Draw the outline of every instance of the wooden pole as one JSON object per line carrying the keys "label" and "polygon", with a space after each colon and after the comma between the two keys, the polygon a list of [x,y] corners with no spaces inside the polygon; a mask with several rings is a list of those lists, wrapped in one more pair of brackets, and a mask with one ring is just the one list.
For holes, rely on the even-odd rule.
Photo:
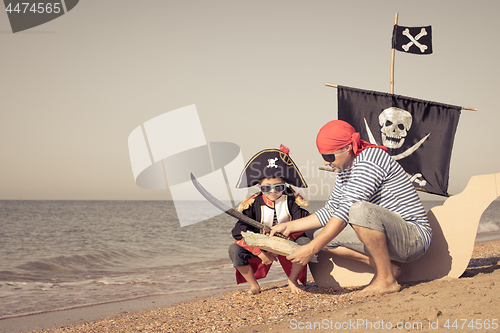
{"label": "wooden pole", "polygon": [[[393,94],[394,94],[394,71],[395,53],[395,48],[392,48],[391,61],[390,80],[390,93]],[[398,21],[398,12],[397,14],[396,12],[395,17],[394,25],[397,25]]]}
{"label": "wooden pole", "polygon": [[[477,109],[475,108],[465,107],[460,108],[463,110],[472,111],[477,111]],[[329,87],[336,88],[338,87],[338,85],[330,83],[325,83],[325,85]]]}

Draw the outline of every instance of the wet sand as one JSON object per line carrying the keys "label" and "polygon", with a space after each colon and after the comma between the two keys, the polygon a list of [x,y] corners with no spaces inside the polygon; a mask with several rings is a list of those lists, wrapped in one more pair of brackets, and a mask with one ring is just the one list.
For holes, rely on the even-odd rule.
{"label": "wet sand", "polygon": [[401,292],[366,298],[353,297],[357,288],[318,288],[310,276],[306,291],[298,295],[289,294],[286,283],[270,284],[261,283],[263,291],[259,294],[250,296],[240,287],[199,292],[178,294],[174,297],[160,296],[75,309],[0,321],[0,332],[27,332],[38,327],[45,328],[34,332],[238,332],[294,332],[298,331],[317,332],[333,331],[352,332],[365,332],[398,329],[405,331],[447,331],[451,330],[463,332],[500,331],[500,240],[476,243],[470,264],[460,279],[445,279],[423,282],[402,284]]}

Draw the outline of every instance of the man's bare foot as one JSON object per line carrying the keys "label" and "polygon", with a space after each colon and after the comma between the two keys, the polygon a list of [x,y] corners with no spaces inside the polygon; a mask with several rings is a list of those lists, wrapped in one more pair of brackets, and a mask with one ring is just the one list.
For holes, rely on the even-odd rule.
{"label": "man's bare foot", "polygon": [[400,286],[395,279],[392,283],[387,283],[383,281],[374,281],[367,286],[363,289],[354,295],[354,297],[364,297],[380,295],[397,292],[400,290]]}
{"label": "man's bare foot", "polygon": [[393,274],[394,279],[396,279],[400,276],[402,272],[400,267],[393,263],[391,263],[392,274]]}
{"label": "man's bare foot", "polygon": [[[392,274],[395,280],[401,275],[402,271],[400,267],[393,263],[391,263],[391,268]],[[369,285],[373,283],[377,278],[377,274],[374,274],[374,275],[369,284]]]}
{"label": "man's bare foot", "polygon": [[250,295],[255,295],[260,293],[260,287],[258,286],[256,287],[252,287],[246,292]]}

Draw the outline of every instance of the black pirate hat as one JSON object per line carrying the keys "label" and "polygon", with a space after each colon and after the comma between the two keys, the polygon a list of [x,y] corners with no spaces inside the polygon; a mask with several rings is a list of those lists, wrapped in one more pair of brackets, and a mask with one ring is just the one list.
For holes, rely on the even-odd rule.
{"label": "black pirate hat", "polygon": [[236,185],[236,188],[240,188],[251,187],[258,184],[261,179],[266,178],[281,178],[291,185],[302,188],[306,188],[307,185],[300,172],[300,171],[288,154],[290,150],[282,145],[281,145],[280,149],[266,149],[261,151],[252,157],[246,165],[242,172],[240,177]]}

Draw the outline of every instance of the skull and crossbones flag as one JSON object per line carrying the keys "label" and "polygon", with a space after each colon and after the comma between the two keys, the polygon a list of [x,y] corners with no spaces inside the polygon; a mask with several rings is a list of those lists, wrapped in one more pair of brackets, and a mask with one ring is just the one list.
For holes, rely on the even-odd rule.
{"label": "skull and crossbones flag", "polygon": [[363,140],[379,145],[387,146],[389,155],[401,164],[416,188],[437,195],[447,196],[450,161],[454,138],[461,111],[461,107],[396,95],[392,94],[358,89],[341,86],[337,86],[338,92],[338,119],[343,120],[351,124],[360,135]]}
{"label": "skull and crossbones flag", "polygon": [[425,55],[432,53],[432,33],[431,26],[421,27],[406,27],[397,25],[394,25],[392,41],[392,48],[402,52]]}

